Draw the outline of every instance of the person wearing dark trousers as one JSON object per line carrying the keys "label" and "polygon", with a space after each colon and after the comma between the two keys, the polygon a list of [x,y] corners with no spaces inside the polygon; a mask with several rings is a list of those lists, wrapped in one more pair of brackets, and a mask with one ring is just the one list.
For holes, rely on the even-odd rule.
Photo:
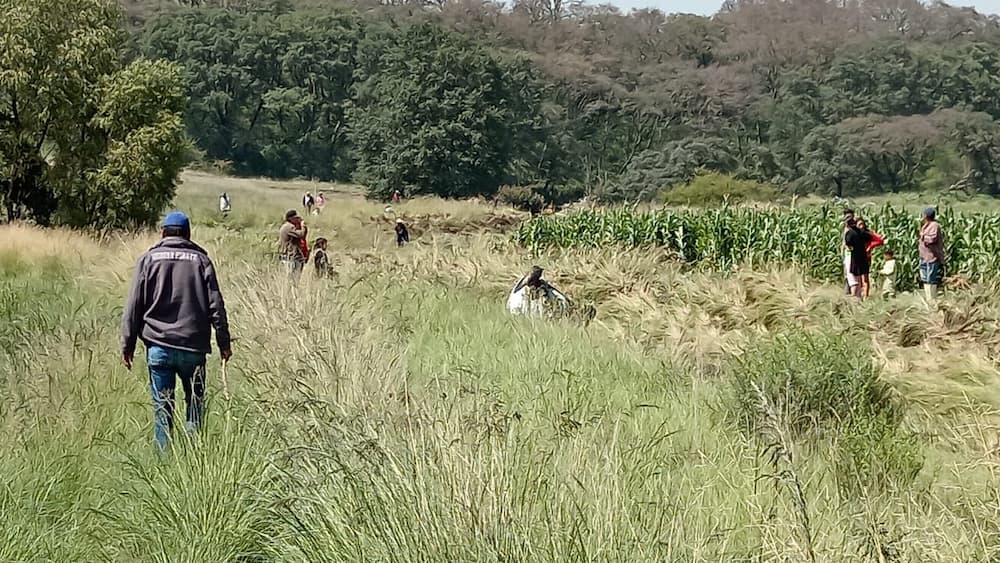
{"label": "person wearing dark trousers", "polygon": [[206,356],[211,353],[211,335],[214,326],[217,345],[224,363],[232,357],[231,341],[225,305],[213,264],[206,251],[192,241],[189,219],[182,212],[173,212],[167,215],[162,225],[162,239],[138,259],[123,312],[121,326],[121,350],[123,362],[127,369],[132,368],[137,340],[141,340],[146,348],[150,390],[153,402],[155,443],[162,453],[167,451],[173,426],[176,380],[181,380],[186,402],[186,432],[191,433],[198,431],[203,423],[204,410]]}
{"label": "person wearing dark trousers", "polygon": [[397,246],[400,247],[409,242],[409,235],[407,227],[402,219],[397,219],[395,226],[396,238]]}

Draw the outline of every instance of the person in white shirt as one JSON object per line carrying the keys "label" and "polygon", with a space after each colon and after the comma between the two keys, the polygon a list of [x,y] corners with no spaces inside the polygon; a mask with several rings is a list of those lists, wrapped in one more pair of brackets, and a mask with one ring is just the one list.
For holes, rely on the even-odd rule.
{"label": "person in white shirt", "polygon": [[529,274],[522,277],[510,291],[507,304],[509,312],[516,315],[523,315],[539,317],[544,316],[548,313],[562,312],[569,306],[569,299],[541,277],[544,270],[538,266],[534,266]]}

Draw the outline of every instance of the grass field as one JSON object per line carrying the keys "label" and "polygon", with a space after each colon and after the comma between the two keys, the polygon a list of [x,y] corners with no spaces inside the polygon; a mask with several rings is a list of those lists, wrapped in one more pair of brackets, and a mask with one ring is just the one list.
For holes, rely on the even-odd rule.
{"label": "grass field", "polygon": [[[192,442],[181,440],[166,463],[155,457],[144,361],[130,373],[118,364],[117,333],[126,284],[136,257],[156,239],[155,232],[96,240],[72,233],[0,225],[0,405],[0,561],[873,561],[1000,561],[1000,370],[1000,305],[991,289],[950,292],[933,311],[911,295],[859,304],[793,270],[688,271],[655,251],[610,249],[551,250],[533,257],[501,233],[519,214],[473,202],[407,201],[395,207],[413,225],[414,243],[397,250],[381,204],[366,202],[352,188],[187,175],[177,205],[192,214],[195,240],[207,247],[218,267],[236,341],[230,371],[231,401],[220,396],[218,356],[211,356],[207,429]],[[271,260],[277,224],[307,189],[322,189],[330,200],[324,215],[307,219],[312,235],[329,237],[338,279],[323,282],[306,275],[297,291],[289,287]],[[503,310],[507,289],[536,261],[568,295],[597,304],[597,318],[589,325],[511,318]],[[220,191],[231,193],[235,211],[225,219],[214,210]]]}

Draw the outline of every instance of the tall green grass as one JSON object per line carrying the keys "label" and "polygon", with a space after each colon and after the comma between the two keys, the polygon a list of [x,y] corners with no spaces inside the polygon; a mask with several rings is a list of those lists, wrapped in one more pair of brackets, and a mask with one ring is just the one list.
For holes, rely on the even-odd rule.
{"label": "tall green grass", "polygon": [[[750,329],[756,337],[737,352],[711,356],[717,370],[697,369],[687,353],[616,337],[603,327],[512,318],[502,309],[503,288],[482,265],[516,260],[515,255],[462,255],[460,242],[416,244],[381,262],[346,265],[348,253],[339,254],[340,280],[324,284],[307,276],[298,290],[291,289],[267,257],[271,237],[263,223],[240,230],[196,225],[195,236],[216,258],[237,341],[230,371],[231,401],[220,397],[218,356],[210,357],[206,431],[189,442],[181,437],[165,462],[155,455],[144,364],[128,372],[117,364],[118,317],[131,263],[147,241],[105,242],[99,264],[0,252],[0,449],[0,561],[804,561],[989,561],[1000,555],[1000,531],[995,523],[999,468],[986,447],[960,441],[992,432],[992,414],[952,409],[953,419],[910,417],[910,402],[880,386],[880,365],[862,324],[831,324],[827,307],[806,320],[787,310],[796,296],[761,290],[711,314],[730,330]],[[688,307],[710,307],[713,294],[680,276],[671,285]],[[792,433],[788,414],[805,415],[832,404],[823,425]],[[587,266],[605,294],[636,280]],[[767,431],[746,432],[735,412],[764,413]],[[796,366],[795,403],[781,402],[788,374],[775,374],[779,366]],[[769,332],[808,323],[818,344]],[[891,486],[845,487],[858,475],[874,483],[891,477]],[[854,407],[864,414],[845,426],[836,422]],[[892,466],[874,465],[870,453],[901,462]],[[899,472],[910,451],[919,471]],[[748,381],[767,391],[763,402]],[[678,330],[707,330],[693,323]]]}

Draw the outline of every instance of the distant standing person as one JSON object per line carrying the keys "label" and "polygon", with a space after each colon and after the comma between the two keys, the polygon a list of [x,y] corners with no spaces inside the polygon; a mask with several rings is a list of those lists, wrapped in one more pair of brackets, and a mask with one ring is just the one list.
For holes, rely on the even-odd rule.
{"label": "distant standing person", "polygon": [[886,249],[884,253],[885,259],[882,270],[880,272],[882,279],[882,291],[883,297],[890,298],[895,297],[896,293],[896,263],[894,257],[894,252],[890,249]]}
{"label": "distant standing person", "polygon": [[854,210],[846,207],[843,211],[843,225],[841,237],[842,258],[845,277],[845,293],[848,295],[853,295],[854,282],[853,276],[850,272],[850,251],[845,242],[846,236],[850,229],[848,222],[854,218]]}
{"label": "distant standing person", "polygon": [[402,219],[396,219],[395,230],[396,234],[397,246],[400,247],[409,242],[409,235],[407,227]]}
{"label": "distant standing person", "polygon": [[321,213],[325,207],[325,197],[323,192],[318,192],[316,199],[316,208],[319,213]]}
{"label": "distant standing person", "polygon": [[320,237],[315,240],[314,245],[313,260],[315,268],[315,274],[317,278],[329,278],[333,276],[334,272],[329,260],[329,256],[327,252],[328,242],[325,237]]}
{"label": "distant standing person", "polygon": [[303,197],[302,203],[305,208],[308,216],[311,212],[315,204],[315,201],[311,193],[307,191]]}
{"label": "distant standing person", "polygon": [[861,300],[865,297],[862,283],[870,274],[870,263],[868,259],[867,246],[871,239],[870,233],[859,228],[856,220],[852,216],[847,223],[849,229],[845,236],[845,244],[850,250],[850,266],[849,271],[853,279],[853,295]]}
{"label": "distant standing person", "polygon": [[128,369],[132,367],[137,340],[142,340],[146,348],[150,387],[154,409],[154,440],[161,451],[167,450],[173,423],[176,378],[180,378],[184,391],[186,406],[186,431],[192,433],[200,429],[203,419],[206,355],[211,353],[211,335],[213,326],[222,359],[227,362],[232,356],[230,336],[225,305],[214,267],[205,250],[190,240],[190,221],[182,212],[172,212],[166,216],[162,226],[162,239],[138,259],[123,313],[121,327],[121,348],[123,363]]}
{"label": "distant standing person", "polygon": [[944,237],[940,226],[936,219],[936,211],[932,208],[927,208],[924,212],[918,240],[920,278],[923,284],[926,299],[930,302],[936,301],[939,285],[943,282],[945,261],[944,250]]}
{"label": "distant standing person", "polygon": [[394,190],[393,194],[391,199],[392,203],[399,203],[401,199],[401,195],[399,191],[400,190]]}
{"label": "distant standing person", "polygon": [[[872,253],[874,249],[884,245],[885,241],[884,238],[868,228],[867,224],[863,218],[859,217],[855,220],[859,229],[869,234],[870,237],[866,247],[867,262],[870,268],[872,261]],[[870,275],[865,275],[861,280],[863,295],[865,299],[870,297],[871,290]]]}
{"label": "distant standing person", "polygon": [[220,195],[219,204],[220,213],[227,214],[231,211],[231,202],[228,193],[224,192]]}
{"label": "distant standing person", "polygon": [[299,279],[306,261],[306,256],[303,251],[303,243],[307,235],[307,228],[295,210],[288,210],[285,215],[285,221],[279,229],[279,240],[278,247],[279,259],[284,266],[290,278],[295,282]]}

